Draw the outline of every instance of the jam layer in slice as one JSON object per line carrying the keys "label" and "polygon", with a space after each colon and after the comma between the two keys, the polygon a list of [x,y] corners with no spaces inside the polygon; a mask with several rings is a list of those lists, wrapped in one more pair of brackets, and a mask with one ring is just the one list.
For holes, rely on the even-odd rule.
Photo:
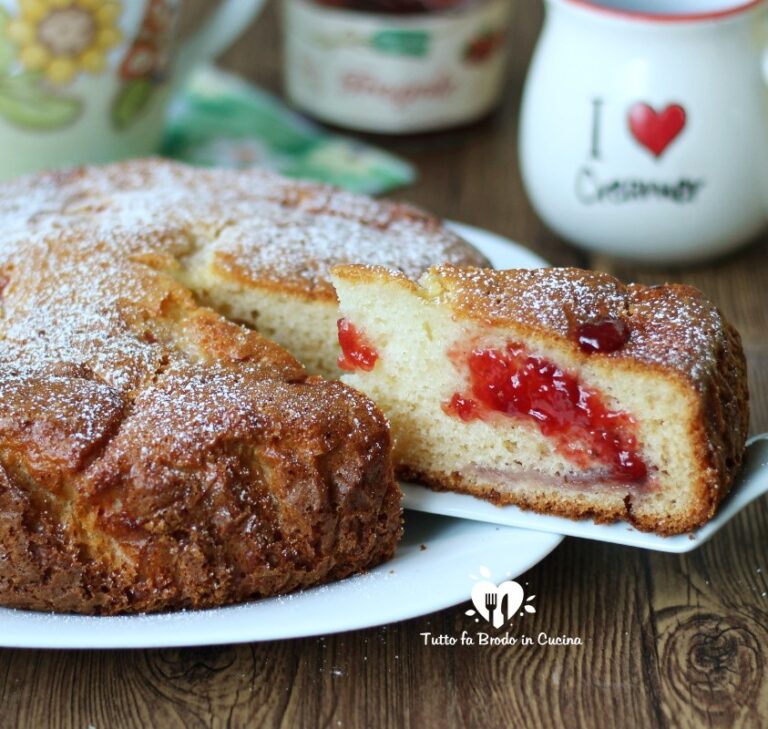
{"label": "jam layer in slice", "polygon": [[647,481],[648,468],[640,456],[635,434],[635,420],[627,413],[609,410],[598,393],[582,385],[577,377],[561,369],[545,358],[532,355],[520,344],[509,342],[505,348],[475,349],[468,354],[469,393],[455,393],[443,407],[444,411],[465,421],[487,418],[492,412],[535,422],[543,435],[554,440],[558,451],[581,469],[598,467],[613,481],[638,484]]}
{"label": "jam layer in slice", "polygon": [[376,350],[362,333],[347,318],[341,318],[337,323],[339,342],[342,352],[338,359],[339,368],[346,371],[352,371],[359,369],[366,371],[372,371],[379,356]]}

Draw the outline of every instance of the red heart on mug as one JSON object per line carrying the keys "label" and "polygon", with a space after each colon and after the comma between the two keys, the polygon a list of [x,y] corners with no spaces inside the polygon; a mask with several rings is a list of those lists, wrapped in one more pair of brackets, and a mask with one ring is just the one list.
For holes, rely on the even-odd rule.
{"label": "red heart on mug", "polygon": [[658,158],[683,129],[686,122],[686,111],[680,104],[669,104],[663,111],[658,112],[646,103],[638,102],[629,109],[628,120],[631,133],[638,142]]}

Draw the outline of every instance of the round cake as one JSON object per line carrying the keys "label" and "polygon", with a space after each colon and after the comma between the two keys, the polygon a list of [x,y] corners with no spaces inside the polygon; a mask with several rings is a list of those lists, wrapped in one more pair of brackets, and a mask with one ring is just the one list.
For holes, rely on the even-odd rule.
{"label": "round cake", "polygon": [[[387,264],[416,277],[433,262],[483,263],[482,257],[430,216],[403,204],[382,202],[257,171],[200,170],[158,160],[140,160],[108,166],[42,174],[0,185],[0,604],[30,609],[109,614],[216,606],[317,584],[364,570],[392,556],[401,531],[400,493],[393,478],[389,426],[368,397],[339,382],[328,382],[304,370],[333,373],[338,352],[335,334],[337,303],[327,272],[332,264],[351,262]],[[293,343],[293,355],[272,340]]]}

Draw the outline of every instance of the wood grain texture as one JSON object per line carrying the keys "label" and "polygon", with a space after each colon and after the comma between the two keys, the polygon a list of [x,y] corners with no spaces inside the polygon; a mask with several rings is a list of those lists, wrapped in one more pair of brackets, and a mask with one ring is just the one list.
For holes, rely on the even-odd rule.
{"label": "wood grain texture", "polygon": [[[768,720],[768,502],[754,503],[714,540],[689,556],[660,555],[568,539],[545,561],[520,578],[536,596],[537,613],[525,626],[526,632],[581,636],[585,645],[565,647],[423,646],[421,632],[452,633],[478,629],[462,606],[392,626],[330,637],[230,647],[153,651],[96,652],[0,651],[0,727],[53,727],[65,729],[141,727],[416,727],[420,729],[524,727],[766,727]],[[748,355],[752,397],[752,432],[768,431],[768,251],[765,238],[730,259],[699,267],[659,270],[615,263],[577,252],[544,228],[527,203],[519,176],[516,154],[516,117],[522,82],[541,19],[539,3],[518,3],[506,100],[495,116],[469,129],[433,136],[383,142],[418,165],[421,180],[402,195],[441,214],[493,230],[525,243],[557,265],[586,265],[642,282],[681,281],[698,286],[716,300],[741,331]],[[279,91],[279,49],[275,7],[226,54],[223,64]]]}

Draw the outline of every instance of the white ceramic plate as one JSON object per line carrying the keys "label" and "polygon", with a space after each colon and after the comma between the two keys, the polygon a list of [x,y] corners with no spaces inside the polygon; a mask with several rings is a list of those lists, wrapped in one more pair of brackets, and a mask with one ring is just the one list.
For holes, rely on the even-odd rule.
{"label": "white ceramic plate", "polygon": [[494,268],[500,269],[515,268],[537,268],[549,266],[547,262],[528,249],[503,237],[476,227],[448,220],[447,225],[466,240],[470,242],[485,254],[491,262]]}
{"label": "white ceramic plate", "polygon": [[744,464],[731,492],[714,518],[693,533],[667,537],[636,530],[626,522],[611,524],[596,524],[590,520],[572,520],[525,511],[515,506],[499,507],[468,495],[436,492],[414,484],[400,484],[404,493],[403,504],[406,509],[493,523],[525,529],[550,532],[563,535],[670,553],[685,553],[702,546],[749,504],[768,493],[768,432],[752,437],[748,443]]}
{"label": "white ceramic plate", "polygon": [[[65,616],[6,609],[0,609],[0,646],[35,648],[141,648],[220,644],[270,640],[326,634],[386,624],[433,612],[466,601],[481,566],[487,569],[493,582],[514,578],[541,560],[561,542],[562,535],[529,531],[474,521],[407,512],[405,516],[405,535],[394,559],[366,574],[288,596],[257,601],[237,606],[201,611],[122,617]],[[534,267],[544,263],[525,249],[499,237],[471,227],[455,224],[456,229],[486,253],[497,267]]]}

